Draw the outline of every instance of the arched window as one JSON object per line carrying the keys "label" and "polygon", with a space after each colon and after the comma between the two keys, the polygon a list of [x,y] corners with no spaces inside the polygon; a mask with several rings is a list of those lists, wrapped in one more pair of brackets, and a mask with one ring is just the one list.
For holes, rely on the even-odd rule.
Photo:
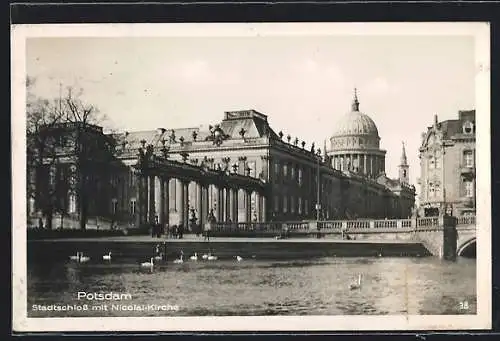
{"label": "arched window", "polygon": [[468,121],[466,121],[463,125],[463,133],[466,134],[472,134],[474,131],[474,126],[472,122]]}

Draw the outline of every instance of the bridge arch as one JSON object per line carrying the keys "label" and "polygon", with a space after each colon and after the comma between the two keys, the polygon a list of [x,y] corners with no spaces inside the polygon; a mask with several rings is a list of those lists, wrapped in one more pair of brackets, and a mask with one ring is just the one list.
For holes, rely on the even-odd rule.
{"label": "bridge arch", "polygon": [[472,237],[461,244],[457,249],[457,255],[465,257],[474,258],[476,257],[476,237]]}

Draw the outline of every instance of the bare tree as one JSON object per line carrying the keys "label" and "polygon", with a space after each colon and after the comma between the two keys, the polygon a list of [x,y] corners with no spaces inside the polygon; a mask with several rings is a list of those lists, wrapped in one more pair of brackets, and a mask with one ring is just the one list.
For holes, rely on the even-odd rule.
{"label": "bare tree", "polygon": [[[85,102],[82,98],[83,90],[76,91],[73,87],[67,87],[64,94],[60,94],[59,98],[49,100],[36,97],[31,91],[35,80],[28,77],[26,82],[27,90],[27,126],[28,144],[27,148],[28,190],[28,195],[36,201],[43,213],[47,218],[47,227],[52,229],[52,219],[54,212],[59,212],[62,218],[67,210],[67,205],[60,199],[70,190],[76,194],[81,229],[85,229],[88,217],[89,187],[94,172],[98,171],[97,166],[113,159],[114,143],[111,136],[100,133],[97,124],[102,124],[105,118],[94,105]],[[62,158],[67,166],[69,183],[58,181],[59,174],[57,170],[60,165]]]}

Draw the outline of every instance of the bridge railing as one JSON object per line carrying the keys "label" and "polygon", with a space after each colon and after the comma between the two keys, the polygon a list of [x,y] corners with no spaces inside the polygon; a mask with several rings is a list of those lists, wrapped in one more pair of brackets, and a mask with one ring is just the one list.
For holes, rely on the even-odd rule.
{"label": "bridge railing", "polygon": [[475,225],[476,223],[476,216],[460,216],[462,217],[458,217],[457,225]]}
{"label": "bridge railing", "polygon": [[[360,232],[366,231],[379,232],[406,232],[410,230],[419,231],[435,230],[440,228],[438,217],[422,217],[424,218],[400,219],[358,220],[307,221],[258,222],[253,222],[249,223],[241,222],[236,223],[224,222],[213,223],[212,232],[232,232],[236,233],[241,232],[258,232],[266,234],[279,234],[286,230],[290,233],[317,233],[318,229],[323,233]],[[474,225],[476,220],[474,216],[458,217],[457,225]]]}

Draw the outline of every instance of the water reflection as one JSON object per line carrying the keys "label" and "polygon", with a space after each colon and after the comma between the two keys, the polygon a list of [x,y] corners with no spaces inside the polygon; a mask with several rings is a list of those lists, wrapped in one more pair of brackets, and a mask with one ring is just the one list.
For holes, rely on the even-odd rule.
{"label": "water reflection", "polygon": [[[30,261],[28,265],[28,316],[147,316],[240,315],[336,315],[341,314],[360,315],[415,314],[475,314],[476,308],[475,260],[461,258],[455,263],[444,262],[432,257],[418,258],[343,258],[335,257],[304,260],[282,261],[262,261],[250,258],[238,263],[234,260],[186,262],[180,265],[169,262],[158,262],[152,270],[140,268],[140,259],[115,257],[110,263],[95,259],[84,265],[61,259],[49,265],[44,262]],[[78,291],[128,293],[132,294],[132,300],[126,304],[166,304],[179,306],[178,311],[36,311],[29,309],[34,304],[75,304]],[[349,283],[363,273],[362,287],[356,290],[349,290]],[[467,302],[467,309],[463,309],[463,302]],[[97,302],[86,302],[91,305]]]}

